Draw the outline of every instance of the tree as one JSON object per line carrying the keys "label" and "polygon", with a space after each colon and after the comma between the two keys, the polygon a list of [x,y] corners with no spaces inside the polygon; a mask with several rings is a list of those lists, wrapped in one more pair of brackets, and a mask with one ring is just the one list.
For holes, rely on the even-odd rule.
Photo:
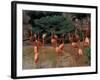
{"label": "tree", "polygon": [[33,29],[33,33],[36,32],[34,33],[38,32],[45,33],[49,33],[53,31],[57,34],[59,34],[69,32],[73,30],[74,30],[74,26],[72,24],[68,19],[63,17],[64,16],[57,15],[54,15],[50,16],[46,16],[39,19],[35,19],[34,22]]}

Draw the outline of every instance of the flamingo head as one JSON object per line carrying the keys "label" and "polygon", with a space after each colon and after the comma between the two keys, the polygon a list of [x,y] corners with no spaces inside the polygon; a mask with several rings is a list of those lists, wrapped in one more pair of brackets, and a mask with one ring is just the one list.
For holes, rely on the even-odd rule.
{"label": "flamingo head", "polygon": [[46,34],[44,34],[43,33],[42,38],[45,38],[46,36]]}

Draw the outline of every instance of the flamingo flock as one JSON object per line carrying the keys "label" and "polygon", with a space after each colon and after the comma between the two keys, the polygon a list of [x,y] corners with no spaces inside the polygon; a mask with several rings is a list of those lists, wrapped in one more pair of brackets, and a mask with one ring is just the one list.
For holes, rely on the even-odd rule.
{"label": "flamingo flock", "polygon": [[[42,47],[40,46],[44,47],[45,45],[44,46],[45,42],[45,39],[47,34],[42,34],[42,38],[40,35],[40,33],[36,34],[34,33],[33,37],[32,35],[32,31],[31,34],[29,38],[30,42],[34,43],[33,44],[34,54],[34,63],[37,64],[39,59],[39,49]],[[59,58],[62,54],[63,56],[64,46],[65,48],[64,44],[65,46],[64,39],[64,34],[61,35],[63,35],[61,40],[59,40],[59,38],[55,33],[51,33],[51,47],[54,48],[55,51],[57,55],[57,61],[59,61]],[[80,44],[80,39],[79,35],[75,33],[76,34],[68,33],[68,39],[71,44],[71,48],[73,49],[77,49],[78,56],[79,55],[83,55],[83,51],[80,45],[79,43],[78,45],[78,41]],[[83,47],[88,47],[90,45],[90,41],[89,38],[85,32],[85,35],[83,41]],[[44,58],[46,57],[44,53],[44,57],[45,56]]]}

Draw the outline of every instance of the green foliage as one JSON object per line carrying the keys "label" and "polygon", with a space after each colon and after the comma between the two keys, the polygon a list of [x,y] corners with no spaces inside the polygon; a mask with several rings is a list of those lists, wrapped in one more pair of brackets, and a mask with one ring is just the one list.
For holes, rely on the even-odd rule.
{"label": "green foliage", "polygon": [[79,36],[81,41],[82,40],[83,40],[84,35],[83,35],[82,31],[78,31],[77,33]]}
{"label": "green foliage", "polygon": [[74,28],[74,27],[70,21],[66,18],[66,20],[63,16],[57,15],[53,15],[51,16],[47,16],[39,18],[41,19],[36,19],[34,20],[33,29],[33,34],[35,31],[35,33],[39,32],[44,33],[49,33],[53,31],[55,31],[56,34],[59,34],[69,32],[75,29]]}
{"label": "green foliage", "polygon": [[[31,18],[29,22],[34,25],[34,19],[39,19],[43,17],[55,15],[61,15],[63,13],[57,12],[52,12],[40,11],[28,11],[27,15],[28,14],[29,17],[30,15],[30,19]],[[27,12],[27,11],[26,10],[26,12]]]}
{"label": "green foliage", "polygon": [[90,61],[91,58],[91,49],[92,48],[88,47],[84,49],[85,54]]}
{"label": "green foliage", "polygon": [[[30,16],[30,18],[31,18],[29,22],[31,23],[33,27],[32,31],[36,33],[40,32],[43,33],[51,33],[49,32],[53,31],[57,34],[59,34],[63,33],[70,32],[74,31],[75,29],[73,25],[71,20],[72,16],[74,16],[79,19],[81,20],[82,19],[88,16],[90,17],[90,14],[79,13],[75,14],[77,13],[69,13],[71,14],[67,13],[57,12],[41,11],[26,11],[28,16]],[[84,36],[80,33],[82,32],[78,33],[80,36],[82,41],[82,36]]]}

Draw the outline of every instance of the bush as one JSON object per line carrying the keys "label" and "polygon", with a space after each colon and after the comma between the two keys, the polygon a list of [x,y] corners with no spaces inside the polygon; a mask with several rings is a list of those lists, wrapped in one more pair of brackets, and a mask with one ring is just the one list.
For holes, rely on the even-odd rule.
{"label": "bush", "polygon": [[34,32],[37,33],[37,32],[44,33],[50,33],[54,31],[55,31],[56,34],[60,34],[72,31],[73,29],[74,31],[74,26],[72,24],[68,19],[63,17],[64,16],[58,15],[54,15],[50,16],[47,16],[39,18],[41,19],[36,19],[34,20],[33,29],[33,34]]}
{"label": "bush", "polygon": [[88,47],[84,49],[85,54],[90,61],[91,59],[91,49],[92,48]]}

